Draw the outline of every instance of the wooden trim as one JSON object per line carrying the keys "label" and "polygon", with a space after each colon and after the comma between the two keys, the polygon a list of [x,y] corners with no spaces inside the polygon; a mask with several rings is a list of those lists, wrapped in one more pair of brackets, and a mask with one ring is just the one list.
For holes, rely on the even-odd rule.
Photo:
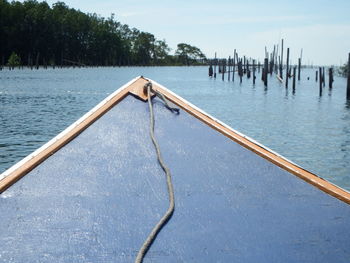
{"label": "wooden trim", "polygon": [[[131,93],[131,94],[145,102],[147,102],[148,98],[147,94],[147,90],[144,88],[145,84],[149,82],[150,81],[146,79],[141,76],[138,80],[133,83],[128,87],[129,93]],[[153,97],[156,95],[151,92],[151,97]],[[159,88],[159,87],[157,84],[156,86]]]}
{"label": "wooden trim", "polygon": [[348,204],[350,204],[350,193],[343,189],[294,164],[291,162],[250,140],[217,121],[207,114],[197,109],[159,84],[157,85],[153,85],[154,89],[160,92],[169,100],[193,116],[200,120],[229,138],[274,164],[293,174],[323,191],[331,195]]}
{"label": "wooden trim", "polygon": [[[350,204],[350,193],[311,173],[287,160],[282,157],[240,134],[194,106],[156,82],[152,81],[154,90],[161,92],[166,98],[190,114],[239,144],[278,166],[295,175],[307,182],[315,186],[321,190],[349,204]],[[73,139],[130,93],[135,96],[139,96],[142,100],[145,100],[143,90],[144,84],[151,80],[139,77],[124,87],[94,111],[68,132],[51,144],[39,151],[37,155],[29,159],[8,174],[0,182],[0,194],[46,159]]]}
{"label": "wooden trim", "polygon": [[117,91],[115,95],[102,101],[102,105],[95,110],[93,109],[90,114],[82,119],[77,121],[77,125],[73,124],[73,128],[69,127],[59,135],[54,138],[52,143],[39,149],[38,153],[36,154],[29,155],[23,163],[17,167],[15,165],[3,173],[4,178],[0,180],[0,194],[24,176],[41,163],[46,159],[72,140],[103,115],[120,101],[126,96],[127,96],[132,89],[134,89],[135,85],[139,86],[143,86],[146,81],[143,77],[139,77],[130,82],[124,87]]}

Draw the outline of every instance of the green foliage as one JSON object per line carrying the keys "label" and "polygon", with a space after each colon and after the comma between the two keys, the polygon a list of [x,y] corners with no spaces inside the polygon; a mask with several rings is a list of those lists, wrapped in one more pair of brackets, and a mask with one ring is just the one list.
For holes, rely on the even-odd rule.
{"label": "green foliage", "polygon": [[11,67],[16,67],[21,65],[21,60],[19,56],[14,52],[13,51],[8,60],[8,61],[7,65]]}
{"label": "green foliage", "polygon": [[175,53],[178,57],[179,62],[180,62],[185,65],[196,64],[200,63],[206,59],[205,55],[202,53],[200,49],[194,46],[188,45],[190,44],[181,43],[177,45],[177,49]]}
{"label": "green foliage", "polygon": [[170,49],[168,45],[167,45],[165,40],[157,40],[155,43],[154,54],[154,58],[158,60],[159,59],[163,60],[166,59],[167,56],[171,49]]}
{"label": "green foliage", "polygon": [[[109,18],[104,18],[94,14],[86,14],[78,10],[69,7],[63,2],[57,2],[50,7],[46,2],[39,2],[35,0],[27,0],[23,2],[15,1],[0,0],[0,59],[9,57],[13,51],[28,65],[43,64],[45,63],[63,65],[77,64],[94,65],[149,65],[188,64],[197,63],[198,58],[205,58],[199,49],[183,43],[178,45],[177,57],[169,55],[170,49],[164,40],[157,40],[154,35],[132,28],[117,21],[113,13]],[[180,46],[183,45],[190,47],[190,48]]]}

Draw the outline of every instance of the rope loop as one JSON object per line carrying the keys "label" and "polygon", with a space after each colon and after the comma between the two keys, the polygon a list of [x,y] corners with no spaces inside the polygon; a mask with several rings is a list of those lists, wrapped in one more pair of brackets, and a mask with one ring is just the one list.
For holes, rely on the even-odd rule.
{"label": "rope loop", "polygon": [[[144,92],[145,94],[149,94],[151,92],[153,93],[164,102],[166,108],[172,112],[176,114],[178,114],[180,113],[179,109],[175,107],[171,107],[169,104],[168,100],[165,98],[163,94],[153,89],[152,82],[148,81],[144,86]],[[149,91],[148,89],[149,87]]]}

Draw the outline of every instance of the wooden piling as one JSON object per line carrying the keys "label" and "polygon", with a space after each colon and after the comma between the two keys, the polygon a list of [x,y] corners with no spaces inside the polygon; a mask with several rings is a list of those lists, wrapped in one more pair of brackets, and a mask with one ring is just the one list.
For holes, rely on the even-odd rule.
{"label": "wooden piling", "polygon": [[286,84],[286,88],[288,88],[288,81],[289,67],[289,48],[287,48],[287,54],[286,69],[286,78],[285,82]]}
{"label": "wooden piling", "polygon": [[281,57],[279,54],[278,59],[278,68],[276,73],[280,78],[283,77],[279,74],[281,74],[281,68],[280,70],[281,64]]}
{"label": "wooden piling", "polygon": [[301,58],[299,58],[298,61],[298,81],[300,81],[300,77],[301,63]]}
{"label": "wooden piling", "polygon": [[265,58],[264,61],[264,84],[267,88],[268,82],[268,76],[267,78],[268,74],[268,58]]}
{"label": "wooden piling", "polygon": [[282,38],[281,43],[281,56],[280,71],[280,76],[283,80],[283,47],[284,41]]}
{"label": "wooden piling", "polygon": [[315,80],[317,83],[318,79],[318,71],[316,69],[315,76]]}
{"label": "wooden piling", "polygon": [[274,67],[274,63],[275,51],[276,48],[274,44],[273,53],[271,54],[270,63],[270,75],[272,75]]}
{"label": "wooden piling", "polygon": [[213,75],[213,70],[212,63],[210,63],[208,75],[210,76],[208,77],[212,77]]}
{"label": "wooden piling", "polygon": [[249,67],[249,60],[250,59],[246,58],[246,64],[245,66],[246,72],[247,75],[249,70],[250,70]]}
{"label": "wooden piling", "polygon": [[293,90],[293,94],[295,92],[295,88],[296,76],[296,66],[294,66],[293,69],[293,82],[292,86]]}
{"label": "wooden piling", "polygon": [[243,62],[243,74],[246,74],[246,58],[244,55]]}
{"label": "wooden piling", "polygon": [[322,96],[322,69],[323,68],[319,67],[319,95]]}
{"label": "wooden piling", "polygon": [[269,72],[271,76],[273,72],[273,57],[271,54],[269,66]]}
{"label": "wooden piling", "polygon": [[242,65],[242,59],[240,59],[238,67],[240,80],[240,83],[242,83],[243,70]]}
{"label": "wooden piling", "polygon": [[252,64],[253,70],[252,68],[253,72],[253,85],[255,85],[255,78],[256,80],[255,72],[256,68],[255,70],[255,60],[253,60],[253,66]]}
{"label": "wooden piling", "polygon": [[222,66],[221,71],[222,75],[222,79],[224,82],[225,67],[225,64],[226,60],[222,60]]}
{"label": "wooden piling", "polygon": [[277,76],[279,74],[278,70],[279,72],[278,66],[279,68],[279,53],[278,55],[279,50],[279,46],[277,43],[276,53],[275,51],[275,56],[274,71]]}
{"label": "wooden piling", "polygon": [[250,70],[249,65],[249,60],[247,57],[246,62],[246,73],[248,74]]}
{"label": "wooden piling", "polygon": [[231,64],[231,58],[229,55],[228,62],[228,81],[230,81],[230,77],[231,67],[230,68]]}
{"label": "wooden piling", "polygon": [[332,85],[334,80],[333,77],[333,68],[329,68],[329,88],[332,89]]}
{"label": "wooden piling", "polygon": [[214,65],[214,78],[216,78],[216,72],[217,58],[217,54],[215,51]]}
{"label": "wooden piling", "polygon": [[236,53],[236,49],[234,49],[233,64],[233,68],[232,81],[234,82],[235,68]]}
{"label": "wooden piling", "polygon": [[324,88],[325,86],[325,69],[323,66],[322,71],[323,71],[322,76],[322,82]]}

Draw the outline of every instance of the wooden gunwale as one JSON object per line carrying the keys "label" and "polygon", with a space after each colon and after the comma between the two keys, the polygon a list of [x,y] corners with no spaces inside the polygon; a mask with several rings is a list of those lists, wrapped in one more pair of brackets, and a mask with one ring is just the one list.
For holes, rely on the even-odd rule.
{"label": "wooden gunwale", "polygon": [[350,193],[345,190],[306,170],[286,159],[278,155],[267,148],[260,145],[229,127],[184,100],[160,85],[161,84],[157,84],[155,89],[160,92],[169,100],[180,107],[187,112],[234,141],[276,165],[293,174],[323,191],[331,195],[348,204],[350,204]]}
{"label": "wooden gunwale", "polygon": [[[350,205],[350,193],[335,185],[300,167],[256,142],[217,120],[208,114],[204,112],[156,82],[142,77],[138,77],[128,83],[99,104],[98,108],[85,117],[83,116],[79,123],[72,128],[62,136],[50,145],[41,147],[36,155],[16,167],[16,165],[4,172],[5,176],[0,182],[0,194],[46,159],[72,140],[130,93],[145,101],[144,84],[150,81],[153,83],[153,89],[161,93],[169,100],[196,118],[202,121],[227,137],[276,165],[295,175],[318,188],[326,193],[331,195]],[[6,171],[11,171],[7,175]]]}
{"label": "wooden gunwale", "polygon": [[[17,167],[15,165],[3,173],[2,176],[5,176],[0,181],[0,194],[32,170],[46,159],[52,155],[72,140],[82,132],[126,96],[128,95],[130,90],[134,89],[135,82],[140,78],[136,78],[125,85],[110,96],[89,112],[79,120],[50,141],[48,145],[44,145],[31,155],[27,156],[22,164]],[[103,104],[99,107],[98,107],[101,103]]]}

